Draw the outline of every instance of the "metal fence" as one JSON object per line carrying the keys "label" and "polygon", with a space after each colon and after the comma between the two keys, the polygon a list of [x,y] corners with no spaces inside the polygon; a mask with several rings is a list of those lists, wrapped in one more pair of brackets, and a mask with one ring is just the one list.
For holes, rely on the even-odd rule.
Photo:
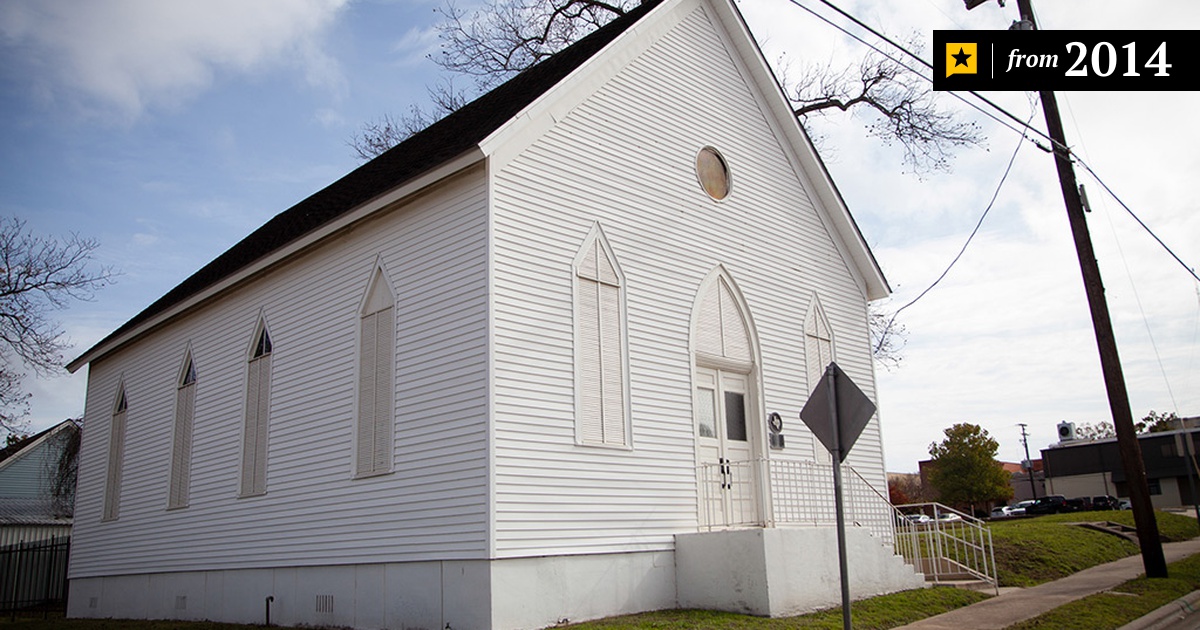
{"label": "metal fence", "polygon": [[0,613],[13,616],[32,614],[46,614],[65,610],[67,595],[67,571],[70,543],[70,537],[55,538],[0,548]]}
{"label": "metal fence", "polygon": [[[755,459],[742,461],[727,461],[699,466],[702,515],[702,526],[707,529],[746,526],[803,525],[824,526],[836,523],[834,491],[831,465],[805,461]],[[850,467],[845,466],[843,478],[843,492],[847,524],[866,528],[886,545],[892,544],[895,536],[891,505],[869,483]]]}
{"label": "metal fence", "polygon": [[[982,521],[940,504],[892,506],[887,497],[851,467],[843,465],[843,495],[846,526],[865,529],[930,580],[936,582],[977,579],[987,582],[995,588],[998,584],[990,531]],[[741,461],[724,460],[699,466],[702,528],[708,530],[736,527],[807,525],[812,526],[833,526],[836,522],[834,490],[831,465],[807,461],[753,459]]]}

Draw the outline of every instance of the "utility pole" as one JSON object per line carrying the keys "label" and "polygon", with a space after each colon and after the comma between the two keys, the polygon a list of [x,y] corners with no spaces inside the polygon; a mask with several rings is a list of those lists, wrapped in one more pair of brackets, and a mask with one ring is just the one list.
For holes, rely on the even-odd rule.
{"label": "utility pole", "polygon": [[[1167,569],[1150,497],[1145,469],[1130,409],[1130,405],[1099,270],[1090,238],[1079,192],[1054,92],[1043,89],[1040,94],[1048,131],[1053,143],[1053,153],[1084,282],[1100,357],[1102,370],[1127,483],[1144,566],[1147,577],[1167,577]],[[1030,0],[1017,0],[1022,22],[1028,23],[1027,30],[1037,29]],[[1019,28],[1026,30],[1023,23]]]}
{"label": "utility pole", "polygon": [[1024,448],[1025,456],[1025,460],[1028,466],[1027,471],[1029,478],[1029,482],[1031,490],[1031,498],[1036,499],[1037,495],[1036,487],[1034,479],[1034,468],[1032,460],[1030,457],[1027,440],[1028,436],[1026,430],[1027,424],[1023,423],[1019,423],[1021,430],[1021,436]]}

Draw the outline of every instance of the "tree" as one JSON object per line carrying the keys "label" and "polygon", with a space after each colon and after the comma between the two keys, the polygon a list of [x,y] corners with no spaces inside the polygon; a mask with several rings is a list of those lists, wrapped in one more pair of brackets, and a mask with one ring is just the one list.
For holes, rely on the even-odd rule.
{"label": "tree", "polygon": [[1177,415],[1173,412],[1161,413],[1151,410],[1147,416],[1143,417],[1140,421],[1135,423],[1135,428],[1138,433],[1154,433],[1174,430],[1182,428],[1181,422]]}
{"label": "tree", "polygon": [[68,345],[63,328],[50,316],[54,311],[65,309],[73,300],[91,300],[96,291],[112,282],[116,275],[110,267],[89,268],[98,242],[73,234],[61,239],[33,235],[27,231],[25,221],[15,218],[1,218],[0,223],[0,428],[10,432],[18,431],[28,410],[29,395],[21,387],[25,368],[41,376],[61,372],[62,353]]}
{"label": "tree", "polygon": [[[902,163],[917,174],[948,169],[954,149],[983,144],[984,138],[978,126],[940,108],[925,79],[882,53],[870,52],[855,66],[840,68],[810,64],[790,78],[785,64],[782,70],[784,88],[798,118],[807,130],[812,119],[834,112],[848,112],[868,118],[867,133],[886,144],[898,143],[903,151]],[[468,13],[449,0],[439,11],[444,19],[437,25],[442,51],[431,58],[447,72],[472,78],[477,92],[483,92],[551,55],[638,5],[634,0],[488,0],[482,8]],[[456,109],[467,100],[468,92],[443,85],[431,89],[434,111],[426,111],[414,106],[407,116],[368,124],[348,142],[360,159],[371,159],[431,122]]]}
{"label": "tree", "polygon": [[1116,433],[1113,423],[1106,421],[1101,421],[1094,424],[1081,423],[1076,429],[1076,435],[1078,439],[1087,440],[1093,440],[1111,438],[1116,438]]}
{"label": "tree", "polygon": [[952,505],[970,505],[973,512],[976,505],[991,501],[1006,501],[1012,497],[1011,476],[996,459],[999,444],[981,426],[965,423],[958,423],[944,430],[945,438],[942,442],[931,444],[932,468],[929,481],[939,493],[942,501]]}
{"label": "tree", "polygon": [[893,506],[927,501],[927,494],[921,484],[920,476],[916,474],[896,474],[888,473],[888,481],[889,499]]}
{"label": "tree", "polygon": [[888,370],[899,367],[902,360],[902,352],[907,339],[907,331],[905,326],[895,322],[895,314],[886,312],[880,307],[878,302],[871,302],[868,307],[868,323],[870,335],[872,353],[876,363]]}

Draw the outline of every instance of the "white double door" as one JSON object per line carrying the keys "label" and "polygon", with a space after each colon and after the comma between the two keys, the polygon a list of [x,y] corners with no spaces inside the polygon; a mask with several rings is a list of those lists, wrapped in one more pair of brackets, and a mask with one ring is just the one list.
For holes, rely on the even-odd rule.
{"label": "white double door", "polygon": [[748,420],[754,416],[749,374],[698,366],[696,374],[695,414],[698,436],[698,455],[700,463],[701,515],[702,524],[708,526],[754,525],[761,522],[758,500],[759,472],[754,460],[754,428]]}

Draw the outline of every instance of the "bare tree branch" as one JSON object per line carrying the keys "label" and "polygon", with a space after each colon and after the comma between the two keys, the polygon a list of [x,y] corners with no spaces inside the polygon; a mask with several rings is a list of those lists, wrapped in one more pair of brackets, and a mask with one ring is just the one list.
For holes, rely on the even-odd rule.
{"label": "bare tree branch", "polygon": [[50,316],[54,311],[62,310],[75,300],[92,300],[95,292],[112,282],[116,274],[109,266],[95,270],[88,268],[98,243],[73,233],[62,239],[35,236],[26,231],[26,222],[15,218],[0,218],[0,428],[12,430],[28,410],[28,395],[21,390],[20,383],[23,375],[15,364],[19,363],[43,376],[61,371],[62,353],[68,344],[61,326]]}
{"label": "bare tree branch", "polygon": [[469,102],[471,96],[466,90],[456,88],[452,78],[443,78],[433,85],[427,87],[427,93],[433,108],[427,110],[415,104],[410,105],[408,112],[398,118],[386,114],[375,121],[363,124],[359,131],[346,142],[353,149],[357,158],[365,162],[378,156],[394,146]]}
{"label": "bare tree branch", "polygon": [[441,53],[432,58],[446,70],[475,77],[481,90],[491,87],[562,49],[594,30],[625,13],[638,3],[631,0],[604,2],[597,0],[489,0],[482,9],[468,14],[450,1],[440,10],[445,19],[438,27],[443,44]]}
{"label": "bare tree branch", "polygon": [[904,154],[901,162],[919,177],[932,172],[949,170],[954,151],[959,148],[982,145],[985,139],[978,124],[960,119],[956,114],[938,106],[935,93],[929,90],[923,79],[883,55],[872,53],[861,60],[858,66],[838,70],[829,65],[808,65],[795,78],[784,75],[785,89],[795,108],[795,113],[807,127],[811,118],[834,110],[865,116],[871,121],[866,132],[886,145],[899,144]]}

